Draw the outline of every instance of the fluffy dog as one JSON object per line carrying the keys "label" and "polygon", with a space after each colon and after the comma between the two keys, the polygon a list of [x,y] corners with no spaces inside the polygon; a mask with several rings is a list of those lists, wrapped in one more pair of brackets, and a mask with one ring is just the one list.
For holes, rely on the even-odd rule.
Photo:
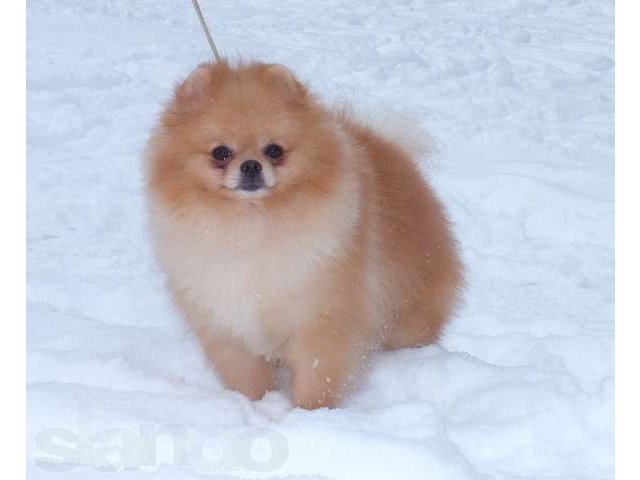
{"label": "fluffy dog", "polygon": [[462,267],[443,207],[412,160],[414,153],[402,135],[394,137],[356,120],[351,114],[325,107],[285,66],[257,63],[235,65],[223,61],[200,65],[175,91],[148,143],[146,165],[150,230],[160,267],[164,270],[171,295],[226,385],[256,400],[274,386],[274,367],[279,364],[290,368],[293,404],[307,409],[337,405],[365,367],[371,351],[424,345],[436,340],[457,301],[462,279]]}

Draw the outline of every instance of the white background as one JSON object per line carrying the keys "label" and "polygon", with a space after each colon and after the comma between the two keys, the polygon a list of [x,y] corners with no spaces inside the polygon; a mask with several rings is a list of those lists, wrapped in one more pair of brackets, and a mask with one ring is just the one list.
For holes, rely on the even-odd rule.
{"label": "white background", "polygon": [[[166,302],[145,241],[140,194],[139,153],[158,108],[172,84],[209,53],[188,2],[33,2],[29,2],[28,141],[29,404],[28,459],[39,456],[32,439],[44,428],[74,426],[81,400],[92,403],[98,428],[181,422],[194,431],[238,434],[257,424],[283,432],[290,444],[290,459],[277,474],[323,473],[332,478],[357,478],[350,468],[368,478],[407,478],[405,468],[418,479],[428,472],[431,478],[519,477],[612,478],[613,342],[613,10],[610,2],[409,2],[390,7],[382,3],[311,4],[254,2],[232,7],[224,2],[203,2],[222,50],[288,64],[326,98],[347,96],[357,103],[382,103],[414,114],[441,142],[434,167],[425,167],[450,211],[470,269],[467,301],[440,346],[379,356],[368,379],[342,409],[334,412],[291,411],[285,396],[276,392],[255,405],[223,389],[203,362]],[[78,468],[72,472],[84,479],[95,470]],[[178,474],[168,465],[159,470],[175,479]],[[45,474],[29,463],[32,478]],[[249,471],[225,472],[246,477]]]}

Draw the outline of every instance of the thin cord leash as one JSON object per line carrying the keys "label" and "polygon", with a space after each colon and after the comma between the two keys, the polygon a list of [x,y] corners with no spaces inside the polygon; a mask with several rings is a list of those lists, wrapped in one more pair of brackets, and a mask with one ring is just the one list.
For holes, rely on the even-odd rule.
{"label": "thin cord leash", "polygon": [[202,28],[210,46],[216,61],[220,61],[221,57],[217,48],[213,40],[198,1],[199,0],[192,0],[192,3],[200,21]]}

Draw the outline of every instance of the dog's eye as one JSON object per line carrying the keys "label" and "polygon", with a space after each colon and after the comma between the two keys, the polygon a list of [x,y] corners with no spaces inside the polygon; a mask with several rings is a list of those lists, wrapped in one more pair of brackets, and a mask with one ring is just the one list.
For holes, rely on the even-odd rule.
{"label": "dog's eye", "polygon": [[284,151],[282,147],[276,144],[268,144],[264,149],[264,154],[268,157],[272,159],[277,160],[281,158],[284,154]]}
{"label": "dog's eye", "polygon": [[222,145],[213,149],[212,156],[216,161],[221,162],[225,162],[231,158],[233,154],[232,150],[228,146]]}

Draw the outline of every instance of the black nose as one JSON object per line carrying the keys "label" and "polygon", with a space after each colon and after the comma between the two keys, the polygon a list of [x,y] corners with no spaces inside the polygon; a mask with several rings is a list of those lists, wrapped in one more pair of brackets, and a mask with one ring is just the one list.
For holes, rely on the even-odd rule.
{"label": "black nose", "polygon": [[246,160],[240,165],[240,169],[243,175],[249,177],[255,177],[259,175],[262,169],[261,163],[255,160]]}

